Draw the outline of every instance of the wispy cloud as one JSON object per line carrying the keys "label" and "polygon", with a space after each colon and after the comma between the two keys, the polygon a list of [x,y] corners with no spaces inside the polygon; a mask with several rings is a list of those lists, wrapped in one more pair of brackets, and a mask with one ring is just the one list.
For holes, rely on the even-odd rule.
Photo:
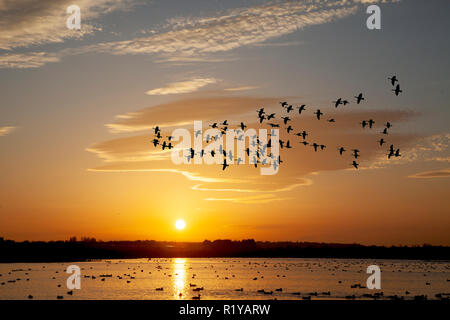
{"label": "wispy cloud", "polygon": [[195,78],[191,80],[189,80],[170,83],[163,87],[150,90],[145,93],[148,95],[159,95],[176,94],[193,92],[198,90],[203,87],[207,86],[209,84],[217,83],[217,79],[211,78]]}
{"label": "wispy cloud", "polygon": [[3,126],[5,127],[0,127],[0,136],[4,136],[12,132],[16,127],[12,126]]}
{"label": "wispy cloud", "polygon": [[290,199],[288,198],[281,197],[271,194],[261,194],[263,195],[258,195],[246,197],[228,198],[217,198],[213,197],[203,199],[209,201],[217,201],[230,202],[244,204],[262,204],[277,201],[284,201]]}
{"label": "wispy cloud", "polygon": [[428,171],[417,173],[409,176],[409,178],[425,179],[438,178],[443,178],[450,177],[450,169],[441,169],[443,170]]}
{"label": "wispy cloud", "polygon": [[245,91],[252,90],[260,88],[259,86],[239,86],[241,87],[225,88],[224,91],[234,92],[239,91]]}
{"label": "wispy cloud", "polygon": [[279,188],[261,189],[253,188],[255,189],[235,188],[211,188],[203,187],[199,184],[192,187],[193,190],[202,191],[228,192],[249,193],[277,193],[291,191],[296,188],[302,186],[308,186],[312,184],[312,180],[308,179],[302,178],[302,182],[289,185]]}
{"label": "wispy cloud", "polygon": [[[20,47],[26,47],[51,43],[59,43],[71,38],[80,38],[99,29],[88,22],[93,19],[105,14],[116,10],[128,8],[132,5],[132,1],[128,0],[78,0],[75,2],[72,0],[42,0],[38,1],[22,0],[16,0],[12,1],[2,0],[0,4],[0,49],[9,50]],[[66,22],[68,15],[65,9],[72,4],[76,4],[80,7],[82,15],[82,25],[81,30],[71,30],[66,27]],[[45,63],[51,62],[55,62],[55,60],[46,60]],[[36,53],[29,53],[29,55],[37,56]],[[35,65],[29,65],[29,67],[35,67]],[[16,67],[10,64],[9,67]],[[26,60],[30,59],[22,56]]]}
{"label": "wispy cloud", "polygon": [[[207,61],[211,54],[222,53],[244,46],[259,44],[289,34],[306,27],[328,23],[356,14],[361,1],[328,1],[317,0],[308,2],[300,1],[285,1],[244,8],[240,8],[218,13],[208,17],[170,19],[166,31],[156,32],[129,40],[108,42],[61,50],[51,54],[52,59],[43,59],[36,51],[15,57],[15,63],[8,62],[8,57],[0,57],[0,67],[9,68],[19,67],[21,59],[25,60],[22,68],[33,67],[60,60],[63,56],[90,53],[102,53],[118,55],[152,54],[157,56],[160,61],[193,61]],[[52,1],[39,1],[44,4],[33,12],[32,19],[28,19],[26,14],[19,14],[13,10],[15,6],[9,5],[2,12],[8,16],[12,15],[17,21],[12,18],[5,19],[4,26],[9,25],[13,19],[12,27],[7,26],[4,38],[0,38],[0,46],[7,49],[51,42],[60,42],[67,38],[79,37],[94,30],[86,26],[82,34],[65,29],[65,15],[61,11],[61,4],[56,4]],[[92,18],[99,16],[102,12],[101,8],[119,8],[129,1],[111,0],[80,0],[80,5],[88,8]],[[30,59],[27,55],[34,56],[34,64],[26,63]],[[25,0],[19,2],[22,7]],[[56,15],[59,19],[50,19]],[[51,21],[47,23],[40,23],[40,21]],[[65,4],[67,0],[59,2]]]}

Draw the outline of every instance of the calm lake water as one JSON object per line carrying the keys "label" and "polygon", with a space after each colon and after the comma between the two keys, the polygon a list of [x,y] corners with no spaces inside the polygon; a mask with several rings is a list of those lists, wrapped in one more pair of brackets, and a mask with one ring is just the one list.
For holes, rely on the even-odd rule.
{"label": "calm lake water", "polygon": [[[410,299],[417,295],[425,295],[430,299],[437,299],[436,294],[450,294],[450,262],[435,262],[395,260],[323,259],[284,258],[280,259],[256,258],[177,258],[173,259],[109,260],[105,261],[68,263],[22,263],[0,264],[0,299],[28,299],[29,294],[35,299],[56,299],[58,295],[66,299],[191,299],[199,294],[201,299],[301,299],[310,297],[314,299],[343,299],[354,294],[356,299],[365,299],[364,294],[383,293],[383,300],[393,295]],[[73,295],[69,295],[66,283],[68,275],[65,268],[73,264],[81,267],[81,289],[73,291]],[[370,290],[365,288],[367,279],[366,268],[374,264],[381,268],[381,290]],[[351,288],[356,284],[360,284],[364,288]],[[203,287],[199,292],[193,290]]]}

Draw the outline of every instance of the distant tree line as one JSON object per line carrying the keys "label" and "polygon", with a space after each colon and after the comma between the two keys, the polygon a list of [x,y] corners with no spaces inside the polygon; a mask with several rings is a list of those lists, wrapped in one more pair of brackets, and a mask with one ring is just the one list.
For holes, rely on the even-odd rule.
{"label": "distant tree line", "polygon": [[0,262],[34,262],[67,261],[83,261],[97,259],[157,258],[188,257],[281,257],[328,258],[369,258],[437,260],[450,260],[450,246],[434,246],[425,244],[420,246],[369,246],[358,244],[344,244],[305,242],[262,242],[249,239],[239,241],[227,240],[220,240],[197,242],[174,242],[147,240],[129,241],[99,241],[94,238],[84,237],[79,240],[75,237],[71,237],[66,241],[28,241],[18,242],[0,237]]}

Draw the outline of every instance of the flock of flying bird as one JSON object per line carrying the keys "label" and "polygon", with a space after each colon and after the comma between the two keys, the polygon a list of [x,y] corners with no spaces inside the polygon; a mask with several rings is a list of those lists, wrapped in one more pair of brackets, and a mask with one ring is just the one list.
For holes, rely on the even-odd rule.
{"label": "flock of flying bird", "polygon": [[[305,140],[309,133],[305,131],[295,132],[295,129],[288,123],[292,120],[289,115],[294,113],[294,109],[297,109],[300,116],[306,109],[305,104],[295,107],[289,104],[285,100],[279,103],[285,111],[284,115],[279,117],[281,123],[276,123],[269,120],[276,120],[276,113],[266,113],[265,108],[260,108],[257,113],[259,124],[266,124],[272,128],[270,137],[276,136],[275,128],[280,128],[282,124],[287,133],[300,137],[301,139],[300,143],[306,146],[311,146],[315,152],[326,149],[326,145],[315,142],[309,142]],[[275,170],[283,162],[280,156],[276,157],[271,153],[267,156],[265,156],[267,149],[272,147],[272,142],[271,138],[267,143],[260,141],[259,136],[255,135],[250,137],[252,140],[249,145],[256,148],[251,150],[248,146],[245,150],[248,157],[252,157],[251,162],[257,169],[258,164],[265,165],[269,164],[269,157]],[[161,146],[162,150],[173,148],[172,142],[173,136],[165,136],[167,140],[163,139],[160,126],[153,127],[154,133],[154,138],[152,141],[154,147]],[[219,135],[212,136],[206,135],[206,143],[219,139],[222,135],[226,134],[229,129],[230,124],[226,120],[220,123],[214,123],[208,126],[220,131]],[[232,150],[226,151],[221,144],[218,151],[210,150],[211,157],[215,157],[217,153],[223,156],[222,170],[225,170],[229,165],[227,161],[233,162],[234,156]],[[197,155],[201,157],[205,156],[205,150],[197,151],[191,148],[186,150],[188,162]],[[392,90],[396,96],[403,92],[400,88],[396,75],[388,78],[394,88]],[[244,131],[247,126],[241,121],[235,132],[237,135],[234,139],[239,140],[245,139]],[[354,159],[350,165],[357,169],[359,165],[357,161],[360,156],[360,150],[354,147],[351,154]],[[395,157],[400,157],[400,149],[396,148],[391,143],[387,155],[388,159]],[[347,99],[339,98],[333,102],[335,108],[351,104]],[[364,130],[367,127],[371,129],[376,122],[372,119],[367,120],[363,120],[359,123]],[[281,149],[288,149],[292,148],[290,140],[284,141],[279,138],[279,145]],[[386,122],[380,134],[388,135],[388,131],[392,126],[391,122]],[[365,99],[362,92],[354,96],[356,104],[362,103]],[[324,113],[318,108],[314,113],[318,121],[321,120]],[[337,146],[338,153],[341,157],[347,150],[343,146]],[[377,142],[381,148],[386,142],[383,136]],[[202,134],[201,130],[194,131],[195,137]],[[239,157],[235,160],[238,165],[244,161]],[[336,122],[334,118],[325,120],[331,124]]]}

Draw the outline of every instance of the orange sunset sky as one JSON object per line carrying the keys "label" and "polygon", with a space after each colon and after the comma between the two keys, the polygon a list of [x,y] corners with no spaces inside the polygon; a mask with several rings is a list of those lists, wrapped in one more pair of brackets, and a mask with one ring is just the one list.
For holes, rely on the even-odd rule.
{"label": "orange sunset sky", "polygon": [[[383,17],[381,30],[367,30],[367,1],[168,1],[88,0],[78,1],[82,14],[81,31],[66,29],[67,8],[73,1],[0,1],[0,236],[15,240],[50,240],[67,239],[71,236],[88,236],[103,240],[152,239],[157,240],[200,241],[219,238],[282,241],[356,242],[366,244],[450,244],[449,60],[450,50],[447,33],[450,23],[443,9],[449,4],[442,0],[428,5],[419,1],[373,1],[380,5]],[[220,165],[173,165],[168,152],[152,146],[153,126],[160,125],[165,137],[177,128],[193,129],[193,120],[203,120],[204,130],[212,123],[228,120],[234,129],[242,121],[252,128],[268,128],[257,122],[257,109],[261,108],[285,116],[280,100],[296,106],[306,103],[306,109],[300,116],[294,109],[290,125],[297,131],[307,130],[310,134],[307,140],[323,143],[328,147],[320,153],[300,144],[301,138],[287,135],[282,125],[282,140],[290,139],[294,148],[281,151],[282,164],[277,174],[266,177],[251,165],[230,166],[224,172]],[[401,157],[387,160],[387,147],[376,144],[387,120],[393,124],[385,140],[401,149]],[[396,97],[387,78],[396,74],[404,92]],[[352,168],[351,148],[361,150],[360,169]],[[349,106],[335,108],[333,103],[339,96],[350,100]],[[360,121],[375,119],[374,129],[361,129]],[[186,228],[178,231],[173,225],[178,218],[186,220]],[[358,106],[353,97],[362,91],[367,99]],[[313,113],[319,107],[325,115],[319,122]],[[345,146],[348,152],[339,157],[337,146]],[[419,12],[424,23],[416,24]],[[333,117],[337,123],[325,122]]]}

